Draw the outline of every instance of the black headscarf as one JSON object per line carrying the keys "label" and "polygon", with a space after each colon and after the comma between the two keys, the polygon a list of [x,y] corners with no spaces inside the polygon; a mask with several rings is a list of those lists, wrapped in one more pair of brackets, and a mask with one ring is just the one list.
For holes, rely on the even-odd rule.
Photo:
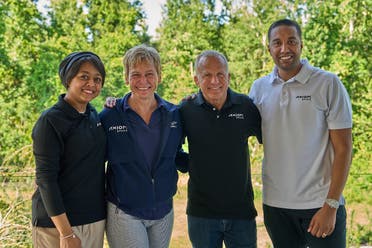
{"label": "black headscarf", "polygon": [[82,63],[87,61],[92,63],[97,69],[100,73],[102,77],[102,85],[103,85],[105,77],[105,69],[103,64],[99,56],[92,52],[86,51],[82,51],[84,52],[74,52],[70,54],[66,57],[63,60],[60,64],[59,69],[59,76],[63,85],[67,88],[69,83],[72,79],[74,77],[75,77],[79,70]]}

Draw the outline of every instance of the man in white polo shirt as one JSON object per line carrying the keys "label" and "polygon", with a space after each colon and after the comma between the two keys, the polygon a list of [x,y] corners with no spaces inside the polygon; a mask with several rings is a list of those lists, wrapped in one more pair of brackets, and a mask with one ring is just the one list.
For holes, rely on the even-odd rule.
{"label": "man in white polo shirt", "polygon": [[261,113],[264,150],[264,156],[262,172],[263,186],[263,204],[265,226],[271,238],[275,248],[321,247],[334,247],[341,248],[346,246],[346,214],[342,192],[346,182],[351,162],[352,140],[351,130],[352,124],[352,112],[349,97],[344,87],[336,75],[312,66],[305,60],[300,59],[303,46],[300,27],[296,22],[285,19],[273,23],[270,27],[268,33],[268,49],[276,65],[272,73],[255,81],[249,94],[254,101]]}

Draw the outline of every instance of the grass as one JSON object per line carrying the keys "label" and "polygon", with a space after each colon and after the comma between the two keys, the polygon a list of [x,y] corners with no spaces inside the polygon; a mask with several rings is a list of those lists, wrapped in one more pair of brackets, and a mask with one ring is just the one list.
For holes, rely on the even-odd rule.
{"label": "grass", "polygon": [[[21,156],[29,157],[30,147],[19,152],[15,159],[6,160],[0,167],[0,248],[21,248],[32,247],[31,226],[31,196],[35,189],[33,176],[34,170],[31,165],[30,159],[23,163],[14,163],[15,161],[19,162],[18,157]],[[372,247],[372,199],[369,194],[372,189],[372,173],[350,174],[344,193],[347,203],[347,241],[348,247]],[[174,198],[174,205],[175,219],[170,248],[191,248],[187,232],[187,221],[185,212],[186,208],[187,194],[187,186],[188,174],[180,174],[178,185],[178,190]],[[250,145],[252,169],[252,181],[255,194],[255,203],[258,213],[257,222],[258,248],[271,248],[271,243],[263,223],[261,186],[262,187],[260,172],[261,168],[260,164],[262,159],[262,148],[257,145]],[[12,166],[9,164],[29,164],[29,166],[22,167],[16,166]],[[108,247],[107,242],[105,242],[105,247]]]}

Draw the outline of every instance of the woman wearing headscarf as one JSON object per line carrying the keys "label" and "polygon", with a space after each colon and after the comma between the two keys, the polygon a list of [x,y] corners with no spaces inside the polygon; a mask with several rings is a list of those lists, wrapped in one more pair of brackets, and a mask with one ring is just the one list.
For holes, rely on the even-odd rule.
{"label": "woman wearing headscarf", "polygon": [[100,94],[105,78],[105,68],[100,58],[92,52],[75,52],[68,55],[61,63],[59,67],[59,75],[62,83],[66,89],[66,93],[59,96],[58,101],[55,105],[43,112],[37,121],[32,131],[33,149],[36,165],[36,180],[37,188],[32,198],[32,205],[33,243],[36,248],[43,247],[102,247],[106,213],[106,205],[104,195],[105,188],[104,166],[106,137],[97,113],[89,102]]}

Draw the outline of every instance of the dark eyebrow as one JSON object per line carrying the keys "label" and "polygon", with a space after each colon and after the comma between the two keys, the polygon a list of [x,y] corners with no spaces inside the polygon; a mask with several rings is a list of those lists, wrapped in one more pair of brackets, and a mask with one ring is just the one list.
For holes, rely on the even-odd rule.
{"label": "dark eyebrow", "polygon": [[[80,73],[82,73],[90,75],[90,72],[88,71],[80,71]],[[100,74],[99,72],[94,75],[94,76],[98,76],[102,77],[101,72]]]}

